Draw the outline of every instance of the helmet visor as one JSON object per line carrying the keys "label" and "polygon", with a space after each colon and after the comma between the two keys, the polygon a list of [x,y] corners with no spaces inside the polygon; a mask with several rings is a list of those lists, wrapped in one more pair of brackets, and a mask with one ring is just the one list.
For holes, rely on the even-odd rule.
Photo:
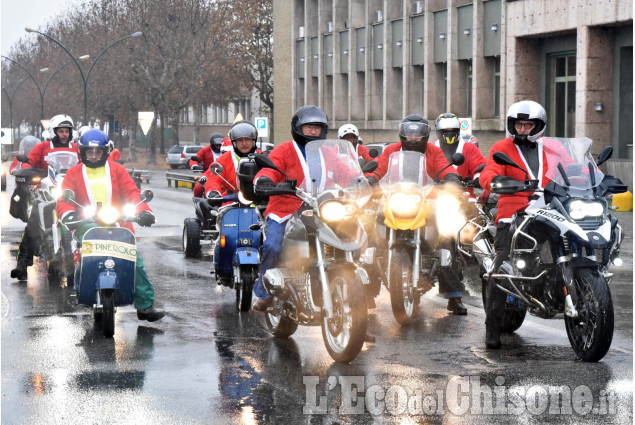
{"label": "helmet visor", "polygon": [[254,126],[247,123],[238,123],[232,127],[230,131],[230,138],[233,142],[241,138],[249,138],[254,140],[257,139],[257,131]]}
{"label": "helmet visor", "polygon": [[430,127],[428,124],[419,122],[404,122],[399,124],[399,136],[406,139],[427,138],[430,134]]}

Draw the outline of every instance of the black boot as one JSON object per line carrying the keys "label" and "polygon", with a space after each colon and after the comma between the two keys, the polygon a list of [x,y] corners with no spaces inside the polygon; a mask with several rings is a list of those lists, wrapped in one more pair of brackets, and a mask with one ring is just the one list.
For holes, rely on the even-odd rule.
{"label": "black boot", "polygon": [[19,280],[27,280],[27,270],[28,264],[26,260],[19,260],[16,267],[11,272],[10,276]]}
{"label": "black boot", "polygon": [[154,322],[159,320],[166,315],[163,311],[157,310],[152,306],[144,309],[137,310],[137,316],[139,320],[146,320],[150,322]]}
{"label": "black boot", "polygon": [[492,349],[498,349],[501,347],[500,332],[500,328],[495,325],[486,324],[486,347]]}
{"label": "black boot", "polygon": [[462,303],[461,297],[454,297],[450,298],[446,309],[458,315],[467,315],[467,309]]}

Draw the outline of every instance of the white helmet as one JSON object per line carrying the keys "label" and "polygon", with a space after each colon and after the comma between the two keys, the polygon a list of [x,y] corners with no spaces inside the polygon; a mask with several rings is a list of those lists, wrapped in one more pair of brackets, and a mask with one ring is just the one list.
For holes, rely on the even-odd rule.
{"label": "white helmet", "polygon": [[342,139],[345,135],[352,134],[357,138],[355,139],[359,139],[359,133],[358,129],[355,125],[351,124],[344,124],[339,128],[338,133],[338,139]]}
{"label": "white helmet", "polygon": [[[545,110],[541,105],[536,102],[528,100],[524,100],[511,105],[507,113],[507,122],[506,131],[508,135],[512,140],[519,139],[525,139],[534,144],[543,134],[545,130],[547,119]],[[532,121],[535,125],[529,135],[525,136],[518,135],[516,131],[515,126],[517,120],[526,121]]]}
{"label": "white helmet", "polygon": [[45,141],[50,141],[51,139],[50,133],[49,130],[43,130],[41,134],[42,140]]}
{"label": "white helmet", "polygon": [[60,128],[68,128],[71,133],[71,137],[73,136],[72,132],[74,127],[73,121],[71,117],[65,114],[55,115],[50,121],[49,130],[50,135],[54,138],[56,135],[55,129]]}
{"label": "white helmet", "polygon": [[87,131],[91,129],[91,127],[87,126],[81,126],[78,130],[79,134],[79,138],[80,137]]}

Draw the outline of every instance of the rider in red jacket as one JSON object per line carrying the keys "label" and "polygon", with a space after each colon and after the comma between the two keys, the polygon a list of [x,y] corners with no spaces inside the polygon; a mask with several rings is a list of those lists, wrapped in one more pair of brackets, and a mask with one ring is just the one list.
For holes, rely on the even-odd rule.
{"label": "rider in red jacket", "polygon": [[356,126],[352,124],[345,124],[339,128],[338,133],[338,139],[344,139],[352,143],[356,153],[359,157],[363,158],[364,161],[367,162],[371,161],[372,159],[367,148],[360,143],[359,132]]}
{"label": "rider in red jacket", "polygon": [[[514,179],[524,181],[526,171],[531,179],[538,179],[541,187],[546,185],[547,162],[543,147],[543,134],[545,130],[547,118],[545,109],[536,102],[525,100],[511,105],[506,116],[506,129],[508,137],[494,144],[485,168],[480,174],[480,186],[491,191],[491,187],[508,180]],[[515,214],[523,211],[528,205],[531,192],[523,192],[510,195],[500,195],[496,220],[497,224],[495,242],[496,255],[492,271],[496,272],[504,261],[508,260],[511,247],[511,228],[512,218]],[[490,277],[488,284],[486,314],[486,347],[491,348],[501,348],[500,332],[500,325],[506,302],[506,294],[498,289]],[[514,167],[497,164],[493,159],[494,152],[506,153],[522,170]]]}

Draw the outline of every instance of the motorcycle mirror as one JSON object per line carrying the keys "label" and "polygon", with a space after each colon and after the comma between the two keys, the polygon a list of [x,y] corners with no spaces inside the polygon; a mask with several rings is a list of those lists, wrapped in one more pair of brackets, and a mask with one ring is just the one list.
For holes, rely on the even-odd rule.
{"label": "motorcycle mirror", "polygon": [[62,192],[62,193],[61,197],[64,202],[71,202],[75,199],[75,195],[73,191],[70,189],[64,189]]}
{"label": "motorcycle mirror", "polygon": [[359,157],[358,158],[358,163],[362,169],[366,162],[361,156]]}
{"label": "motorcycle mirror", "polygon": [[613,147],[611,146],[607,146],[607,147],[603,149],[598,158],[597,165],[598,167],[603,163],[610,159],[613,153]]}
{"label": "motorcycle mirror", "polygon": [[463,164],[465,160],[465,156],[462,153],[456,152],[452,155],[452,164],[458,166]]}
{"label": "motorcycle mirror", "polygon": [[369,156],[372,158],[376,158],[380,155],[379,154],[378,150],[373,148],[369,150]]}
{"label": "motorcycle mirror", "polygon": [[144,189],[146,190],[142,191],[140,198],[142,202],[149,202],[153,199],[153,195],[154,196],[152,191],[148,189]]}
{"label": "motorcycle mirror", "polygon": [[365,163],[363,167],[362,166],[362,171],[365,173],[373,172],[378,166],[378,162],[376,161],[370,161],[366,163]]}
{"label": "motorcycle mirror", "polygon": [[29,160],[28,155],[20,154],[18,155],[16,155],[17,160],[24,163],[29,163]]}
{"label": "motorcycle mirror", "polygon": [[267,156],[263,154],[257,154],[255,155],[255,159],[256,165],[260,168],[269,168],[277,171],[284,175],[286,179],[288,179],[287,175],[279,169],[271,159]]}
{"label": "motorcycle mirror", "polygon": [[475,173],[475,174],[480,172],[484,169],[486,164],[484,163],[482,164],[476,168]]}
{"label": "motorcycle mirror", "polygon": [[528,173],[514,162],[510,157],[505,154],[501,152],[496,152],[493,154],[493,158],[496,163],[500,165],[505,165],[513,167],[518,169],[524,172],[525,174],[525,179],[529,180],[529,176]]}
{"label": "motorcycle mirror", "polygon": [[220,175],[223,171],[223,166],[218,163],[214,163],[209,167],[211,168],[211,172],[216,175]]}

